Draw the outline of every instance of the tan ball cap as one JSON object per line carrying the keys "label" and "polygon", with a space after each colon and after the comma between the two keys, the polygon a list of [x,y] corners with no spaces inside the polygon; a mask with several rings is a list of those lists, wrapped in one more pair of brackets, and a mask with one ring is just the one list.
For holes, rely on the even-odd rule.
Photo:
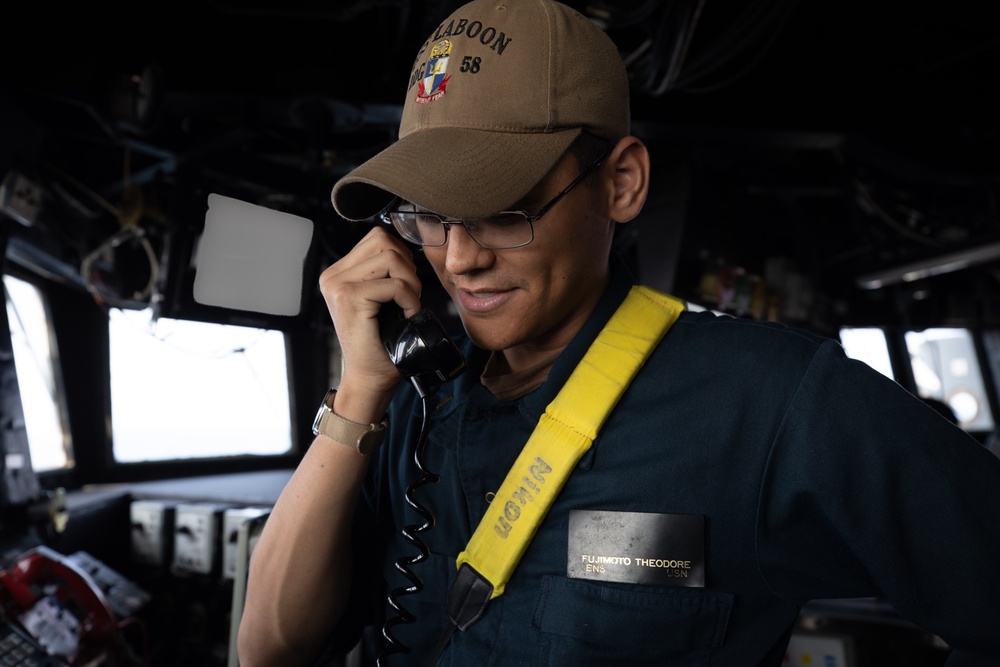
{"label": "tan ball cap", "polygon": [[349,220],[365,220],[379,213],[397,196],[448,217],[469,218],[493,214],[516,204],[547,174],[582,130],[614,141],[629,134],[629,92],[626,72],[616,46],[595,23],[571,8],[550,0],[476,0],[458,9],[437,28],[418,53],[410,74],[397,141],[343,177],[333,188],[332,200],[338,215]]}

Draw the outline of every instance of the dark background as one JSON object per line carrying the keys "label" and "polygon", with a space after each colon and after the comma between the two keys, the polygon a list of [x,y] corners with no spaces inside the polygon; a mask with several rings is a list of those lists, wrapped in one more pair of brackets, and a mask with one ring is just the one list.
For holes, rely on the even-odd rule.
{"label": "dark background", "polygon": [[[878,290],[858,286],[876,273],[931,259],[931,265],[999,243],[998,166],[1000,31],[989,3],[686,0],[678,2],[569,2],[604,26],[626,58],[632,83],[634,130],[653,149],[654,187],[643,215],[620,234],[617,247],[645,281],[703,304],[740,315],[779,319],[829,333],[842,324],[997,324],[1000,320],[1000,263],[989,254],[964,267],[910,283],[890,276]],[[6,71],[0,82],[0,170],[17,170],[44,185],[46,206],[31,229],[17,226],[19,263],[73,282],[82,256],[128,220],[136,220],[168,258],[160,287],[163,313],[211,319],[222,315],[198,309],[185,294],[185,268],[204,217],[204,196],[216,192],[309,217],[318,225],[307,299],[314,306],[311,282],[320,268],[348,250],[367,227],[338,220],[328,201],[335,180],[394,139],[405,84],[417,47],[460,2],[180,0],[15,7],[5,35]],[[109,290],[119,289],[123,302],[148,278],[142,253],[125,246],[101,268]]]}

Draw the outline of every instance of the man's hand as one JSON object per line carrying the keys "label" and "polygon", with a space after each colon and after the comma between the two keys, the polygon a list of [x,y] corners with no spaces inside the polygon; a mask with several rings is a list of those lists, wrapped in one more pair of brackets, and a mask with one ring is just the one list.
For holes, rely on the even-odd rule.
{"label": "man's hand", "polygon": [[341,390],[362,391],[369,396],[391,394],[401,379],[381,343],[377,315],[384,304],[393,301],[401,307],[408,318],[420,310],[419,296],[421,288],[412,254],[405,245],[379,226],[370,232],[344,257],[326,269],[320,276],[320,287],[335,327],[344,359]]}

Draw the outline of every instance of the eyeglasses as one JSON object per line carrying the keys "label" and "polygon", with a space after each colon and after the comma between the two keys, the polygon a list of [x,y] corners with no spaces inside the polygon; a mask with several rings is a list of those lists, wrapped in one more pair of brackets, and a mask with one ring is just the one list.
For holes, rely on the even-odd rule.
{"label": "eyeglasses", "polygon": [[461,225],[475,242],[486,249],[507,249],[525,246],[534,240],[533,223],[538,221],[600,165],[609,152],[610,148],[595,161],[580,173],[569,185],[546,204],[533,216],[522,210],[504,211],[487,217],[459,220],[450,220],[438,214],[419,210],[413,203],[403,203],[396,209],[381,213],[382,220],[393,225],[404,239],[425,247],[439,247],[447,243],[449,226]]}

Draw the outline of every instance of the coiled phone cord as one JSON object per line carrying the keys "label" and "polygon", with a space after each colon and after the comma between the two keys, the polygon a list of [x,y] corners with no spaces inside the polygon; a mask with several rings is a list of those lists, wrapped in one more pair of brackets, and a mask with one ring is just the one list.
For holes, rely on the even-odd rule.
{"label": "coiled phone cord", "polygon": [[397,615],[387,619],[383,626],[382,634],[388,643],[378,656],[376,663],[377,667],[383,667],[383,659],[393,654],[409,653],[410,649],[393,635],[393,628],[404,623],[413,623],[417,618],[399,602],[398,597],[419,593],[423,588],[423,582],[409,567],[428,559],[429,550],[425,543],[420,539],[419,534],[430,529],[434,523],[434,516],[414,498],[414,492],[420,487],[440,481],[440,476],[427,470],[423,460],[429,429],[432,395],[420,390],[422,401],[422,423],[414,453],[414,461],[420,474],[417,480],[406,487],[404,495],[405,500],[424,521],[419,524],[410,524],[403,527],[402,534],[419,552],[414,555],[401,557],[395,563],[395,567],[412,585],[392,589],[388,596],[388,602]]}

